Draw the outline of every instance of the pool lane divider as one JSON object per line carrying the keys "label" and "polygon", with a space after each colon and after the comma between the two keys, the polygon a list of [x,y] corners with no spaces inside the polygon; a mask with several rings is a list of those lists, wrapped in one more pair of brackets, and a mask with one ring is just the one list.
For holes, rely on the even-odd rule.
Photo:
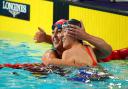
{"label": "pool lane divider", "polygon": [[128,59],[128,48],[122,48],[124,49],[114,50],[113,50],[111,54],[107,57],[103,59],[100,59],[100,61],[105,62],[109,62],[111,60],[123,60]]}
{"label": "pool lane divider", "polygon": [[[42,68],[48,67],[44,65],[46,64],[40,63],[36,63],[30,64],[32,63],[24,64],[11,64],[7,63],[9,64],[0,64],[0,69],[4,68],[4,67],[16,69],[24,69],[34,71],[34,67],[36,72],[36,67],[41,67],[39,68],[43,67]],[[128,59],[128,48],[122,48],[124,49],[117,50],[113,50],[111,54],[109,54],[111,55],[106,58],[102,59],[101,58],[99,62],[109,62],[111,60],[119,60]]]}
{"label": "pool lane divider", "polygon": [[33,68],[37,66],[45,67],[46,66],[42,63],[37,63],[29,64],[31,63],[26,64],[28,63],[24,64],[11,64],[7,63],[9,64],[0,64],[0,69],[5,67],[9,68],[18,69],[22,69],[23,68],[24,69]]}

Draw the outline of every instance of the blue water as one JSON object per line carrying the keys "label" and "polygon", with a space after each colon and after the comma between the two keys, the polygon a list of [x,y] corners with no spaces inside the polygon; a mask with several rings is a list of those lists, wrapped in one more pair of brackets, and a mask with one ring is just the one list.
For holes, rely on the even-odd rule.
{"label": "blue water", "polygon": [[[40,77],[36,77],[28,71],[21,69],[4,68],[0,69],[0,89],[128,89],[128,60],[117,60],[106,63],[100,63],[100,65],[104,67],[109,73],[113,74],[114,77],[109,78],[111,79],[106,79],[102,81],[92,81],[88,83],[84,83],[75,81],[70,81],[65,77],[63,77],[57,74],[51,73],[53,74],[49,74],[47,78]],[[0,40],[0,64],[9,63],[13,64],[18,63],[39,63],[43,62],[41,60],[42,54],[51,46],[45,46],[47,45],[42,46],[37,44],[32,43],[20,42],[16,42],[8,40]],[[15,72],[18,74],[13,74],[13,72]]]}

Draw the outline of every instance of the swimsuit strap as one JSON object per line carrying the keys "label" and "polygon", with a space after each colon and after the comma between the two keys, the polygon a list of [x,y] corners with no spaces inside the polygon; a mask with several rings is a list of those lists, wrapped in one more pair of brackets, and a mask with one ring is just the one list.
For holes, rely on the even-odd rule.
{"label": "swimsuit strap", "polygon": [[92,55],[92,54],[88,46],[87,45],[86,50],[91,58],[93,62],[93,66],[96,66],[97,64],[97,63]]}

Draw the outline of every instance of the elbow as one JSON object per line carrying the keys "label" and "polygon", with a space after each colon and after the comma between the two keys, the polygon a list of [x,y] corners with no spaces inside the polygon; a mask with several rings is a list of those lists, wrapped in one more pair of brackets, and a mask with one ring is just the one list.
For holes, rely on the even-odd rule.
{"label": "elbow", "polygon": [[109,56],[112,52],[112,48],[109,44],[108,50],[108,54]]}
{"label": "elbow", "polygon": [[109,56],[110,54],[111,56],[112,51],[112,47],[110,45],[105,49],[104,56],[105,58]]}

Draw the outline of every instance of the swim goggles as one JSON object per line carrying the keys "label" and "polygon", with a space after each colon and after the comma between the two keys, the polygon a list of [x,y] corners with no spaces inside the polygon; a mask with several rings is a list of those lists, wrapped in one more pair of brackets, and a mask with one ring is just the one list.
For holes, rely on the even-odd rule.
{"label": "swim goggles", "polygon": [[68,23],[66,22],[63,24],[56,24],[52,26],[52,30],[56,29],[55,28],[56,26],[59,32],[60,30],[61,32],[62,28],[68,27]]}

